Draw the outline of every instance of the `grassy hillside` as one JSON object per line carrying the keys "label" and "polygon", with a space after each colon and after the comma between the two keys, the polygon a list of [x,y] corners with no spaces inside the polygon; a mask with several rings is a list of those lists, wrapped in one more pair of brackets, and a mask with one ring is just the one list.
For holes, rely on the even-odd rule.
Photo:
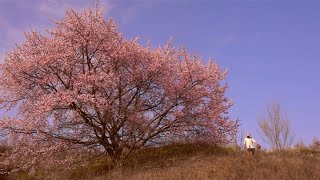
{"label": "grassy hillside", "polygon": [[[54,171],[45,179],[93,179],[97,180],[112,179],[298,179],[320,179],[320,155],[319,151],[312,149],[304,148],[288,150],[283,152],[269,152],[259,151],[253,156],[245,152],[238,152],[228,148],[222,148],[217,146],[200,144],[176,144],[158,148],[146,148],[135,152],[125,161],[122,167],[114,168],[109,160],[104,158],[98,159],[85,167],[74,167],[73,169],[58,172]],[[35,178],[22,173],[11,174],[7,179],[35,179]]]}

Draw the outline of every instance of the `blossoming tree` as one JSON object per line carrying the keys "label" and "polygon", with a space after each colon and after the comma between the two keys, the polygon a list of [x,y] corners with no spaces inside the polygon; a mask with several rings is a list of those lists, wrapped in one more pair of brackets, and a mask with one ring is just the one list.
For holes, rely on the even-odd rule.
{"label": "blossoming tree", "polygon": [[206,139],[216,143],[223,143],[227,141],[227,134],[234,131],[237,127],[234,121],[230,120],[227,113],[231,103],[225,96],[227,87],[223,82],[226,77],[226,71],[222,71],[216,63],[210,62],[204,64],[201,59],[195,55],[191,55],[184,49],[173,48],[169,42],[164,48],[152,48],[149,44],[145,47],[139,44],[137,39],[131,40],[123,38],[116,28],[114,21],[104,19],[104,11],[97,7],[79,12],[68,10],[64,19],[54,22],[56,27],[45,34],[34,32],[26,33],[26,40],[11,51],[7,53],[0,67],[1,100],[3,107],[9,109],[14,108],[18,111],[15,116],[5,116],[0,123],[2,129],[10,133],[17,152],[39,154],[44,153],[48,154],[63,147],[79,147],[108,155],[115,161],[122,159],[125,148],[127,153],[142,146],[152,145],[169,141],[175,138],[187,138]]}

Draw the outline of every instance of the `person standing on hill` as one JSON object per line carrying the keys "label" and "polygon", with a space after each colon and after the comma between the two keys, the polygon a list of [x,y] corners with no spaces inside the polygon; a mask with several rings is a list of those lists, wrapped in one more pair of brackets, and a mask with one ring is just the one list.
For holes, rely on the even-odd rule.
{"label": "person standing on hill", "polygon": [[244,145],[248,152],[252,154],[253,155],[255,151],[255,147],[256,141],[251,137],[250,133],[247,133],[247,135],[244,141]]}

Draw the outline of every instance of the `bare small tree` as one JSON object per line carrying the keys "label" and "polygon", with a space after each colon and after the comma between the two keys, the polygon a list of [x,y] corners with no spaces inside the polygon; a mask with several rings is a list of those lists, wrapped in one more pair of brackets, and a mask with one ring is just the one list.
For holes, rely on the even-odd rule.
{"label": "bare small tree", "polygon": [[237,151],[240,151],[243,146],[244,138],[244,133],[243,129],[237,129],[237,131],[234,136],[234,143]]}
{"label": "bare small tree", "polygon": [[258,118],[258,123],[260,130],[262,134],[261,136],[262,140],[271,145],[272,149],[275,150],[282,150],[288,147],[293,143],[295,136],[295,134],[291,126],[291,123],[288,117],[284,114],[282,114],[280,104],[278,103],[273,103],[272,105],[267,108],[267,113],[268,114],[263,117]]}
{"label": "bare small tree", "polygon": [[242,146],[243,146],[244,137],[244,133],[242,128],[241,130],[239,127],[240,127],[240,121],[238,117],[235,121],[234,121],[238,128],[230,134],[231,139],[231,143],[232,147],[234,147],[236,151],[240,151]]}

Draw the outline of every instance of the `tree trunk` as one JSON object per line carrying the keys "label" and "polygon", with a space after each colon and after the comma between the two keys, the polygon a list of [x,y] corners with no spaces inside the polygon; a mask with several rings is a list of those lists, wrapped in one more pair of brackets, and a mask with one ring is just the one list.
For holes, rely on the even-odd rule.
{"label": "tree trunk", "polygon": [[118,148],[120,149],[115,150],[111,148],[106,148],[106,155],[108,155],[116,166],[119,167],[121,167],[123,163],[123,159],[121,157],[122,153],[122,149]]}

